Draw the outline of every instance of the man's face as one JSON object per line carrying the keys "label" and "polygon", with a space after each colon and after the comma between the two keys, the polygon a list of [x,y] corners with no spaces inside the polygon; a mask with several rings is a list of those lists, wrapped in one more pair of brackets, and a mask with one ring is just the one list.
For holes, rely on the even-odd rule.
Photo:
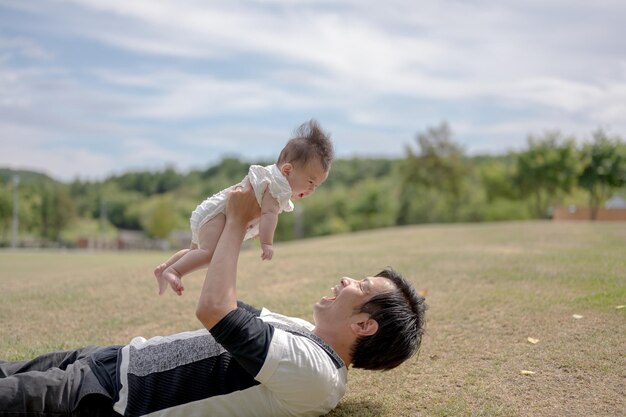
{"label": "man's face", "polygon": [[314,318],[316,326],[320,325],[337,324],[345,322],[349,322],[350,318],[355,315],[360,307],[374,296],[380,293],[395,291],[396,287],[391,280],[383,277],[368,277],[359,281],[344,276],[337,285],[331,288],[334,295],[322,297],[314,306]]}

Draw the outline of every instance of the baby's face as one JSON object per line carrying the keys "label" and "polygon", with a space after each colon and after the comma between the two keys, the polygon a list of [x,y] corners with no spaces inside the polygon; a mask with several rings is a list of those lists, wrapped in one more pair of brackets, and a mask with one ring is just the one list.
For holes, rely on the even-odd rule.
{"label": "baby's face", "polygon": [[[292,189],[292,199],[304,198],[310,196],[316,189],[320,185],[325,181],[328,176],[328,171],[324,170],[319,160],[315,159],[310,161],[303,165],[299,164],[286,164],[281,168],[287,179]],[[291,169],[285,170],[285,165],[290,165]]]}

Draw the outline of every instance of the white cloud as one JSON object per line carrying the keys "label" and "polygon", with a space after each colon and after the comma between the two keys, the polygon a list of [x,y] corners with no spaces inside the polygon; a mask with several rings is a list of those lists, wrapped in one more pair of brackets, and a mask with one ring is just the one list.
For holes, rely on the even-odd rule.
{"label": "white cloud", "polygon": [[2,134],[0,145],[2,151],[0,155],[0,166],[16,169],[30,169],[41,171],[61,180],[70,180],[77,176],[84,178],[101,178],[102,174],[112,172],[118,161],[117,157],[104,155],[99,152],[93,151],[86,148],[55,145],[54,138],[41,129],[19,125],[18,126],[0,123],[0,130]]}
{"label": "white cloud", "polygon": [[39,45],[28,39],[23,37],[4,37],[0,36],[0,50],[5,55],[5,59],[9,59],[8,54],[12,54],[32,59],[46,61],[52,59],[52,54],[45,50]]}
{"label": "white cloud", "polygon": [[133,106],[125,110],[125,116],[158,119],[186,119],[215,115],[267,110],[272,109],[306,107],[308,102],[286,90],[274,85],[254,80],[230,80],[218,79],[208,75],[200,75],[171,71],[156,71],[131,74],[100,70],[96,72],[100,79],[113,85],[142,88],[143,94],[132,97]]}

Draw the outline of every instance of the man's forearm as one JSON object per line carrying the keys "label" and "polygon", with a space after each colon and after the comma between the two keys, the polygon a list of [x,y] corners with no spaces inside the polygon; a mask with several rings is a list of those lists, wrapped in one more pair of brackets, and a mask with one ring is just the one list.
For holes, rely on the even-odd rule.
{"label": "man's forearm", "polygon": [[197,317],[208,330],[216,324],[229,312],[237,308],[236,282],[237,272],[237,266],[241,245],[245,234],[246,226],[236,219],[227,218],[224,229],[219,240],[206,274],[196,312]]}

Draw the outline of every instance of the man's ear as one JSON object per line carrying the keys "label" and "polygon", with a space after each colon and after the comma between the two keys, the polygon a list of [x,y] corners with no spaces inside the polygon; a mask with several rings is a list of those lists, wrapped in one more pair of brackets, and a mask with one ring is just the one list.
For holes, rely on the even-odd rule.
{"label": "man's ear", "polygon": [[365,320],[355,322],[351,324],[351,328],[355,335],[360,336],[370,336],[376,333],[379,326],[376,320],[369,318],[363,319]]}
{"label": "man's ear", "polygon": [[293,170],[293,165],[290,163],[286,163],[282,165],[281,165],[280,169],[282,173],[286,176],[288,176]]}

